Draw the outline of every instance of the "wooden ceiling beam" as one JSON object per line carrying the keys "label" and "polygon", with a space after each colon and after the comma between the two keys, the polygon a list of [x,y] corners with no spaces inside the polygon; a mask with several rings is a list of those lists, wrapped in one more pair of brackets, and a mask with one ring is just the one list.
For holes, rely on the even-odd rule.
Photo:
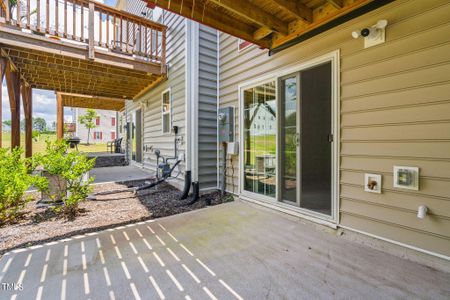
{"label": "wooden ceiling beam", "polygon": [[293,0],[271,0],[280,6],[283,10],[292,15],[296,18],[302,19],[308,23],[312,23],[313,21],[313,14],[312,9],[311,9],[299,1]]}
{"label": "wooden ceiling beam", "polygon": [[343,0],[328,0],[326,1],[337,9],[341,9],[343,6],[344,5]]}
{"label": "wooden ceiling beam", "polygon": [[272,33],[273,31],[267,27],[261,27],[253,33],[253,35],[254,39],[259,40],[260,40],[266,37]]}
{"label": "wooden ceiling beam", "polygon": [[236,0],[209,0],[209,2],[213,3],[241,17],[249,20],[260,25],[260,26],[269,28],[271,30],[279,33],[284,35],[288,35],[288,24],[275,16],[268,13],[262,9],[255,5],[250,3],[246,0],[234,1]]}
{"label": "wooden ceiling beam", "polygon": [[239,37],[247,41],[251,42],[264,48],[270,48],[270,42],[266,40],[258,40],[254,39],[253,34],[256,28],[237,19],[226,15],[208,6],[198,5],[198,1],[194,2],[185,0],[180,3],[180,1],[160,0],[147,0],[148,3],[155,5],[161,8],[211,27],[234,36]]}

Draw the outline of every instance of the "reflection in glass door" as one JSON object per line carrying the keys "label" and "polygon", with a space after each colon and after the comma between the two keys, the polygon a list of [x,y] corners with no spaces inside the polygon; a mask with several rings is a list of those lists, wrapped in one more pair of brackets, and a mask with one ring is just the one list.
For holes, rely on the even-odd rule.
{"label": "reflection in glass door", "polygon": [[277,128],[276,123],[276,95],[275,82],[273,81],[268,83],[244,90],[244,121],[243,136],[244,140],[243,144],[244,152],[244,190],[246,191],[260,194],[274,198],[276,193],[276,132]]}
{"label": "reflection in glass door", "polygon": [[299,205],[298,189],[297,188],[298,166],[297,161],[299,161],[298,148],[299,138],[297,126],[298,118],[297,119],[298,101],[298,73],[281,78],[280,82],[280,93],[281,95],[279,119],[280,137],[280,174],[281,178],[280,197],[282,201],[292,204]]}

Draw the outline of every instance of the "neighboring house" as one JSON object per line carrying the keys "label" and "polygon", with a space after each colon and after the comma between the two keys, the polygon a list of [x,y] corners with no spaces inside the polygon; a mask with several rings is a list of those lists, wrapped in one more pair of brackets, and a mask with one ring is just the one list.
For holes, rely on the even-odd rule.
{"label": "neighboring house", "polygon": [[[98,117],[95,121],[96,127],[90,130],[90,134],[89,143],[105,143],[113,140],[119,137],[118,132],[118,117],[115,111],[97,109],[96,112]],[[86,114],[87,109],[83,108],[72,108],[73,116],[74,121],[75,119],[75,131],[74,135],[80,138],[82,143],[86,143],[88,135],[88,129],[84,125],[79,123],[79,116]]]}
{"label": "neighboring house", "polygon": [[[175,125],[180,127],[180,150],[184,155],[183,170],[192,170],[201,186],[217,188],[221,184],[216,181],[222,171],[215,163],[222,144],[212,142],[217,138],[215,100],[218,95],[220,109],[232,108],[235,118],[230,126],[235,132],[230,138],[240,146],[226,160],[226,189],[244,200],[262,205],[355,235],[358,240],[373,238],[369,243],[380,249],[388,249],[414,259],[423,256],[410,249],[450,260],[450,150],[449,145],[450,85],[449,42],[450,3],[444,0],[408,1],[397,0],[345,22],[270,56],[269,52],[224,33],[217,35],[214,30],[167,12],[161,14],[162,22],[168,26],[168,80],[127,106],[128,121],[137,124],[140,143],[134,151],[146,150],[140,155],[134,155],[135,160],[145,167],[155,170],[154,149],[159,148],[164,155],[173,155],[174,134],[163,129]],[[370,26],[383,19],[388,20],[385,42],[365,49],[363,38],[352,39],[352,31]],[[137,14],[146,9],[144,1],[128,1],[125,9]],[[428,210],[424,218],[417,218],[423,214],[423,206]],[[374,181],[378,188],[368,190]]]}
{"label": "neighboring house", "polygon": [[145,2],[136,0],[130,1],[118,1],[116,7],[140,16],[145,16],[168,26],[167,37],[167,53],[168,79],[134,101],[129,101],[126,106],[127,123],[129,122],[131,131],[128,135],[128,157],[131,162],[152,170],[156,170],[156,157],[154,150],[159,149],[162,155],[168,157],[174,156],[174,143],[175,135],[172,130],[173,126],[178,126],[178,156],[182,161],[179,167],[175,171],[176,179],[171,182],[178,187],[183,187],[186,171],[192,171],[192,182],[198,182],[201,190],[217,188],[217,64],[217,31],[168,12],[157,9],[153,11],[145,6]]}

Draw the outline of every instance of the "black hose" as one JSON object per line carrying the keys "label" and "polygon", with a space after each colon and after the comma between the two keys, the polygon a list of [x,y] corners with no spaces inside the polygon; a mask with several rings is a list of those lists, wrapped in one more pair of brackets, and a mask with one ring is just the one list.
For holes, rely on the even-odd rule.
{"label": "black hose", "polygon": [[191,182],[191,171],[189,170],[190,171],[186,171],[185,175],[185,179],[184,188],[181,195],[180,196],[179,200],[183,200],[187,198],[190,190]]}

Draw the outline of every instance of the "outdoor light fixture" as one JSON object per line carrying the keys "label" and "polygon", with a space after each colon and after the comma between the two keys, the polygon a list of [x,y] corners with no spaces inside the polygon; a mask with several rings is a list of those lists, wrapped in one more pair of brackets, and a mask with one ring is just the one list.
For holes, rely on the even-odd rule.
{"label": "outdoor light fixture", "polygon": [[354,39],[358,39],[360,37],[364,37],[364,47],[366,48],[386,42],[385,41],[385,29],[388,24],[388,21],[383,19],[384,20],[379,20],[375,25],[361,29],[358,29],[352,32],[352,36]]}

